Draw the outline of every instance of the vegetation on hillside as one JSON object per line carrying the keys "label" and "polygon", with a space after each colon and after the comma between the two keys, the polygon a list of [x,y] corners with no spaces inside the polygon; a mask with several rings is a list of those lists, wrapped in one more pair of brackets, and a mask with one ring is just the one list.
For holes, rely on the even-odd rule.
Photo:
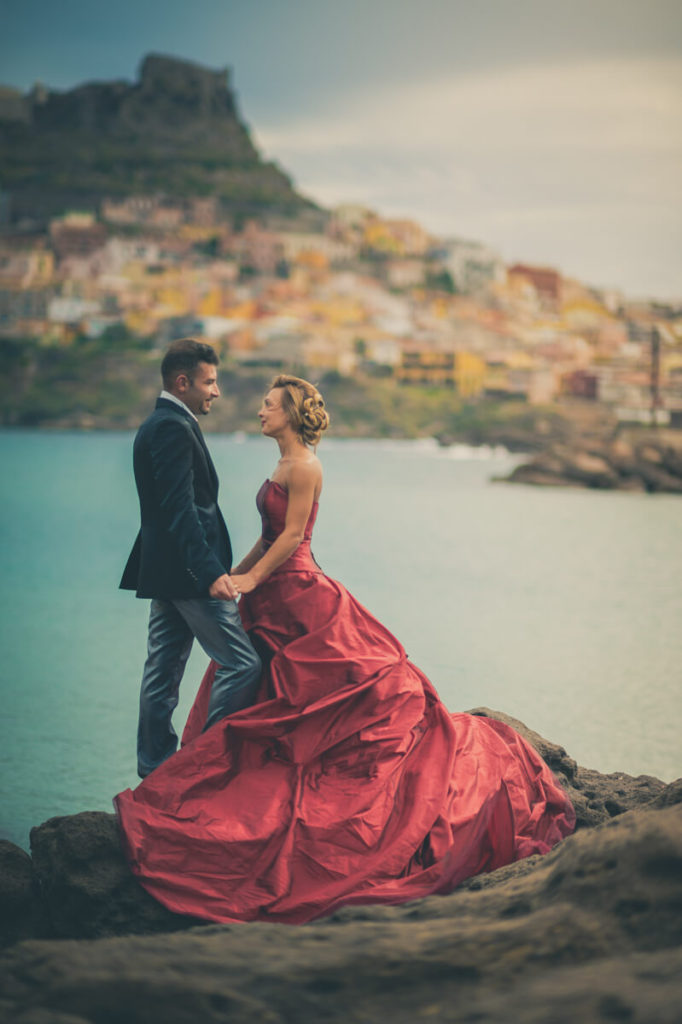
{"label": "vegetation on hillside", "polygon": [[[0,399],[3,426],[67,428],[132,429],[147,415],[160,389],[159,365],[161,353],[153,348],[151,339],[141,343],[111,331],[99,339],[80,338],[68,347],[43,346],[34,340],[0,341],[3,374],[0,380]],[[596,410],[530,406],[521,400],[466,400],[447,387],[401,385],[393,379],[368,376],[344,377],[333,371],[320,375],[301,366],[293,371],[309,376],[321,386],[332,420],[332,437],[403,438],[437,437],[445,443],[502,444],[514,450],[539,450],[552,440],[568,438],[576,431],[609,429]],[[257,410],[265,390],[277,370],[273,367],[244,367],[226,360],[220,368],[221,399],[215,404],[205,428],[220,432],[258,432]]]}

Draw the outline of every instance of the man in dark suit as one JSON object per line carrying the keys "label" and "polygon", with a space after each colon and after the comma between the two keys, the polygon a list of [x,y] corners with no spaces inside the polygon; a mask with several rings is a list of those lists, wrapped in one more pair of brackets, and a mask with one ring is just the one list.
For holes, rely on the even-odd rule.
{"label": "man in dark suit", "polygon": [[119,585],[124,589],[135,590],[138,597],[151,599],[147,657],[142,678],[138,735],[138,773],[144,778],[177,749],[177,736],[170,720],[178,701],[179,684],[195,637],[218,666],[212,688],[206,726],[253,703],[262,665],[242,626],[237,607],[238,592],[229,575],[232,555],[228,531],[217,504],[218,478],[199,426],[198,417],[209,413],[212,401],[220,395],[217,380],[218,357],[210,346],[189,338],[172,343],[160,366],[164,388],[153,412],[140,427],[134,441],[133,462],[141,513],[141,527]]}

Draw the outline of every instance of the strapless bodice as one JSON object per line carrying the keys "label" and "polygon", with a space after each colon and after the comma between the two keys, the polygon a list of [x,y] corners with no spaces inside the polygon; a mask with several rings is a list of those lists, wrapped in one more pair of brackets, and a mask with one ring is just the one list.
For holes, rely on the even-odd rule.
{"label": "strapless bodice", "polygon": [[[267,550],[283,531],[285,526],[288,501],[288,494],[285,487],[267,478],[259,489],[256,499],[256,504],[261,517],[262,527],[262,539]],[[318,502],[314,502],[304,532],[304,538],[296,550],[276,571],[308,570],[319,571],[310,550],[310,545],[318,509]]]}

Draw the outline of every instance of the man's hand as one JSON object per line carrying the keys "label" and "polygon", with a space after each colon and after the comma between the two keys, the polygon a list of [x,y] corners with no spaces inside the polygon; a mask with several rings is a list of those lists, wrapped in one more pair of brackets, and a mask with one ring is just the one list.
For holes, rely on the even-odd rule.
{"label": "man's hand", "polygon": [[228,600],[236,600],[239,595],[239,591],[228,574],[223,574],[214,581],[209,588],[209,596],[215,599]]}

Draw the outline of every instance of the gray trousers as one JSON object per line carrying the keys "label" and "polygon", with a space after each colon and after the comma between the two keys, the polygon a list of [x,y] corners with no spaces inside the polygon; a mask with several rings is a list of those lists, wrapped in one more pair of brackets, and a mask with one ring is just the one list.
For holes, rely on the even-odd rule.
{"label": "gray trousers", "polygon": [[249,706],[255,698],[261,671],[261,663],[242,626],[236,602],[209,598],[199,599],[152,600],[149,619],[148,650],[141,686],[138,734],[138,773],[142,779],[176,751],[178,739],[170,719],[178,703],[179,687],[195,636],[205,652],[218,665],[211,691],[206,728],[227,715]]}

